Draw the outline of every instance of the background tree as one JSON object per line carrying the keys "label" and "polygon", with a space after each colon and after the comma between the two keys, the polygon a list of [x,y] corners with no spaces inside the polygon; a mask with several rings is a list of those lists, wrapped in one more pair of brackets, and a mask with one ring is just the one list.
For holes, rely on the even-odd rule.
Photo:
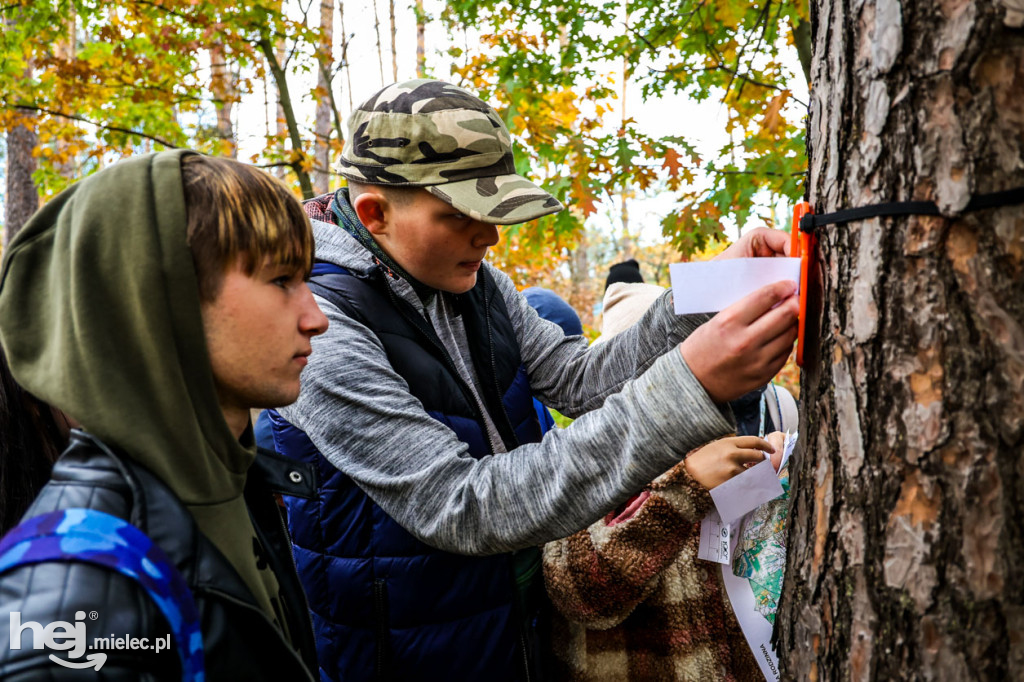
{"label": "background tree", "polygon": [[426,77],[426,61],[425,32],[427,19],[423,4],[423,0],[415,0],[414,9],[416,20],[416,34],[417,38],[416,45],[416,78],[422,78]]}
{"label": "background tree", "polygon": [[223,45],[218,41],[214,41],[209,49],[209,55],[211,75],[210,86],[216,111],[217,123],[216,127],[217,135],[221,141],[218,154],[232,158],[237,158],[237,146],[235,138],[232,114],[237,98],[235,81],[236,77],[232,72],[229,66]]}
{"label": "background tree", "polygon": [[334,4],[333,0],[321,0],[320,22],[318,31],[317,66],[317,86],[314,93],[316,104],[314,135],[316,139],[314,151],[315,165],[312,178],[314,194],[322,194],[328,192],[330,185],[330,169],[332,165],[331,149],[332,129],[332,121],[337,120],[338,141],[342,139],[340,118],[335,101],[333,85],[333,77],[335,72],[333,56],[333,32]]}
{"label": "background tree", "polygon": [[[30,111],[7,115],[4,119],[6,128],[5,163],[5,211],[2,244],[6,245],[39,206],[39,194],[32,179],[36,168],[36,161],[33,153],[38,142],[36,131],[36,116]],[[24,79],[32,78],[31,61],[27,56],[21,55],[20,59],[13,59],[3,65],[3,73],[19,74]],[[19,24],[25,20],[20,12],[11,12],[1,21],[5,32],[18,32]]]}
{"label": "background tree", "polygon": [[820,342],[811,345],[803,382],[803,450],[796,458],[787,574],[778,622],[785,678],[812,680],[1024,680],[1024,459],[1024,225],[1021,205],[961,214],[971,196],[1024,185],[1024,35],[1020,3],[992,0],[813,0],[810,198],[820,212],[897,200],[933,200],[946,216],[874,219],[824,228],[819,239],[823,293]]}
{"label": "background tree", "polygon": [[[784,197],[791,200],[801,195],[805,166],[802,109],[793,99],[790,82],[804,77],[786,65],[797,63],[792,45],[807,18],[804,0],[699,0],[592,2],[581,0],[533,0],[520,4],[497,0],[451,0],[441,16],[450,33],[454,80],[488,99],[502,113],[515,139],[520,170],[537,179],[571,209],[521,229],[505,231],[504,258],[516,258],[522,275],[534,274],[523,283],[548,282],[576,308],[586,325],[595,319],[608,266],[629,256],[642,246],[637,237],[652,218],[636,208],[647,197],[673,195],[678,202],[660,222],[661,232],[681,261],[724,238],[723,219],[742,227],[754,216],[763,225],[765,209]],[[717,155],[701,156],[684,120],[671,136],[655,135],[638,124],[624,104],[627,91],[643,102],[674,93],[722,103],[729,141]],[[543,251],[551,241],[562,245],[560,254]],[[614,243],[608,244],[608,230],[619,233]],[[617,205],[614,214],[601,215],[608,205]]]}
{"label": "background tree", "polygon": [[3,244],[7,244],[39,206],[39,196],[32,177],[36,169],[36,164],[33,152],[37,143],[34,117],[26,115],[11,125],[6,135],[5,171],[6,191]]}
{"label": "background tree", "polygon": [[[288,57],[299,55],[290,68],[306,68],[316,45],[315,33],[307,28],[305,13],[293,17],[282,10],[281,0],[259,0],[241,5],[225,0],[152,2],[145,0],[57,0],[46,2],[19,1],[0,6],[5,27],[0,40],[0,129],[14,129],[27,113],[36,115],[39,140],[35,153],[40,165],[34,179],[47,198],[69,182],[65,170],[72,159],[79,173],[89,173],[112,159],[154,148],[189,146],[216,153],[232,154],[231,107],[238,97],[252,91],[252,78],[237,76],[244,71],[258,78],[268,68],[281,94],[289,150],[282,144],[261,154],[265,162],[286,164],[305,193],[312,194],[308,175],[312,165],[312,136],[300,130],[287,90],[287,61],[278,60],[272,48],[281,42]],[[207,124],[204,117],[213,110],[217,123]],[[200,59],[205,53],[211,55],[208,65]],[[31,78],[24,75],[28,64],[32,66]],[[263,47],[271,44],[270,57]]]}
{"label": "background tree", "polygon": [[[558,197],[581,208],[580,216],[562,215],[542,225],[545,230],[579,231],[578,218],[592,215],[597,197],[623,192],[652,190],[676,192],[681,203],[662,225],[664,235],[685,252],[701,248],[721,233],[721,216],[728,215],[742,227],[751,215],[758,191],[779,197],[800,196],[805,162],[801,115],[786,108],[793,95],[787,84],[793,76],[780,56],[794,41],[807,13],[800,0],[671,0],[631,0],[625,4],[582,0],[538,0],[512,4],[497,0],[453,0],[442,15],[452,31],[479,30],[479,44],[468,54],[459,46],[451,51],[463,63],[454,71],[469,86],[490,96],[500,105],[533,173],[549,178]],[[622,117],[619,126],[606,126],[605,114],[623,112],[623,102],[616,103],[616,81],[598,68],[602,63],[623,65],[619,86],[628,78],[646,99],[678,91],[698,100],[719,97],[728,112],[726,127],[732,141],[717,158],[701,158],[681,125],[681,134],[657,138],[643,133],[632,118]],[[700,174],[706,182],[693,183]]]}

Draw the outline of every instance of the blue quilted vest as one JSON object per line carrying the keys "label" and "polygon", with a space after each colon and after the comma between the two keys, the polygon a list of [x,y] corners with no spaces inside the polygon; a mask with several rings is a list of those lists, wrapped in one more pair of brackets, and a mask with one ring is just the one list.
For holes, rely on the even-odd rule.
{"label": "blue quilted vest", "polygon": [[[305,434],[271,410],[270,415],[276,449],[282,454],[314,465],[318,471],[318,496],[311,500],[286,498],[295,559],[311,607],[322,680],[484,680],[488,682],[537,679],[539,655],[536,647],[539,606],[518,591],[513,562],[539,567],[539,551],[472,558],[435,549],[411,536],[319,453]],[[379,268],[364,278],[328,264],[318,264],[310,285],[312,290],[376,333],[392,364],[431,416],[451,428],[469,447],[469,454],[477,459],[491,452],[485,428],[472,397],[432,327],[409,303],[394,295]],[[504,301],[492,277],[483,269],[473,291],[454,297],[466,329],[484,403],[508,449],[541,438],[528,380]],[[534,589],[544,589],[537,574]]]}

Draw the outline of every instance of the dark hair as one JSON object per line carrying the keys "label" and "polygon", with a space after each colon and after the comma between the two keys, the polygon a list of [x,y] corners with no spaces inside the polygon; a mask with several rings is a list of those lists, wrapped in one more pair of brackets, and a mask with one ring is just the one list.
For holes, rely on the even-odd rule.
{"label": "dark hair", "polygon": [[300,202],[284,184],[263,171],[230,159],[196,155],[183,157],[182,170],[187,219],[187,239],[195,265],[201,301],[208,302],[217,297],[225,272],[241,260],[243,272],[250,276],[267,264],[288,266],[303,271],[307,278],[312,270],[314,246],[311,226]]}
{"label": "dark hair", "polygon": [[15,381],[9,369],[4,354],[0,349],[0,448],[0,533],[5,533],[16,525],[49,478],[53,464],[67,444],[66,431],[61,428],[51,407],[22,389]]}
{"label": "dark hair", "polygon": [[628,259],[628,260],[612,265],[606,278],[605,291],[612,284],[617,282],[632,283],[643,283],[644,280],[640,272],[640,267],[638,262],[634,259]]}

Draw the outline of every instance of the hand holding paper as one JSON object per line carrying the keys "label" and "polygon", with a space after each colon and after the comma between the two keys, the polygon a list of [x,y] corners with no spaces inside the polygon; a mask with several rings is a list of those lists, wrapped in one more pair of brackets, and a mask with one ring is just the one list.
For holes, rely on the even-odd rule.
{"label": "hand holding paper", "polygon": [[712,490],[731,478],[745,471],[747,466],[761,462],[772,452],[772,445],[766,440],[753,436],[725,437],[705,445],[689,455],[684,462],[684,466],[691,477],[706,488]]}
{"label": "hand holding paper", "polygon": [[724,251],[712,260],[720,260],[734,258],[740,258],[786,256],[790,255],[790,239],[791,235],[781,230],[765,228],[762,227],[747,231]]}
{"label": "hand holding paper", "polygon": [[[727,308],[692,333],[680,346],[680,350],[691,371],[715,402],[725,403],[767,383],[784,365],[796,338],[798,303],[795,295],[796,285],[794,281],[781,281],[758,289]],[[687,295],[674,287],[674,298]]]}

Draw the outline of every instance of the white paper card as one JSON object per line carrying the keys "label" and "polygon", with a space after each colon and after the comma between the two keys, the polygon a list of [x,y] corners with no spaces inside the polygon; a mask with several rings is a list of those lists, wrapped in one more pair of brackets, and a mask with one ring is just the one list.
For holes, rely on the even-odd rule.
{"label": "white paper card", "polygon": [[795,432],[791,433],[787,431],[785,438],[783,449],[783,453],[779,468],[779,472],[786,466],[795,448],[799,436],[799,432]]}
{"label": "white paper card", "polygon": [[724,523],[731,523],[747,513],[767,502],[785,493],[770,459],[766,459],[712,489],[710,493],[720,517]]}
{"label": "white paper card", "polygon": [[734,575],[732,567],[727,565],[722,567],[722,575],[729,599],[748,644],[767,682],[779,682],[780,676],[777,656],[771,641],[773,626],[758,610],[749,580]]}
{"label": "white paper card", "polygon": [[709,313],[717,312],[761,287],[783,280],[800,281],[800,258],[739,258],[714,261],[671,264],[670,273],[676,314]]}
{"label": "white paper card", "polygon": [[727,564],[731,561],[730,528],[729,524],[723,524],[717,511],[713,511],[701,522],[700,542],[697,558],[718,563]]}

